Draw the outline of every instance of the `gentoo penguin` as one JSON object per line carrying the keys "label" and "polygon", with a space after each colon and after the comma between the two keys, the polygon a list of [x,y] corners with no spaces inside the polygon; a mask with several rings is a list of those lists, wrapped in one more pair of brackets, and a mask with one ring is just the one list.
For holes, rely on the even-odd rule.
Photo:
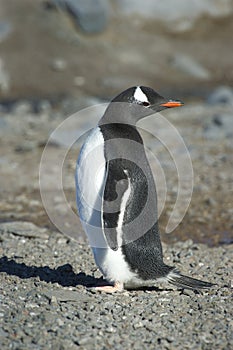
{"label": "gentoo penguin", "polygon": [[151,169],[147,159],[142,139],[136,127],[137,122],[145,117],[167,108],[178,107],[183,104],[179,101],[167,100],[149,87],[137,86],[123,91],[111,101],[99,123],[89,134],[81,149],[77,163],[76,174],[76,189],[78,210],[83,227],[88,237],[94,256],[97,265],[104,276],[112,285],[95,288],[107,292],[121,291],[125,288],[134,288],[156,284],[156,280],[166,280],[180,288],[198,289],[211,287],[213,284],[185,276],[173,267],[169,266],[164,263],[159,231],[157,213],[157,198],[155,185]]}

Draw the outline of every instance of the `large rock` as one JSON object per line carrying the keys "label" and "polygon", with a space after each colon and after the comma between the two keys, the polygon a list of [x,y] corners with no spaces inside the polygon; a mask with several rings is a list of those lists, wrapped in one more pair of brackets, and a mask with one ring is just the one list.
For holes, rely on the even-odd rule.
{"label": "large rock", "polygon": [[231,15],[233,12],[232,0],[162,0],[164,1],[156,0],[144,0],[143,2],[140,0],[116,0],[119,6],[121,12],[122,12],[126,15],[137,14],[148,19],[156,19],[172,26],[169,27],[175,31],[190,29],[196,20],[204,15],[210,17],[219,18]]}

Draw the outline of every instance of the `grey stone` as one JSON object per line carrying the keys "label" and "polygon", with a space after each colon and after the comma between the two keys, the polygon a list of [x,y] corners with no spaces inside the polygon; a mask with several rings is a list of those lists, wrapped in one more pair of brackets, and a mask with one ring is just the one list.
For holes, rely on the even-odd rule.
{"label": "grey stone", "polygon": [[2,21],[1,19],[0,24],[0,43],[6,39],[12,31],[13,27],[11,23],[8,21]]}
{"label": "grey stone", "polygon": [[30,222],[19,221],[16,221],[12,222],[0,223],[0,232],[1,234],[5,232],[14,234],[14,235],[18,236],[22,236],[32,238],[38,237],[41,238],[48,238],[48,234],[46,229],[42,228],[40,228],[34,224]]}
{"label": "grey stone", "polygon": [[14,104],[14,113],[20,115],[22,115],[29,114],[31,110],[31,105],[29,101],[25,100],[22,100]]}
{"label": "grey stone", "polygon": [[74,78],[74,85],[78,87],[80,87],[84,85],[85,85],[85,77],[81,76],[77,76],[75,77]]}
{"label": "grey stone", "polygon": [[217,205],[217,203],[215,199],[211,197],[209,197],[204,200],[205,204],[211,207],[213,207]]}
{"label": "grey stone", "polygon": [[66,70],[67,66],[67,62],[63,59],[60,58],[56,58],[52,61],[51,66],[54,71],[61,72],[65,70]]}
{"label": "grey stone", "polygon": [[1,329],[0,330],[0,339],[4,337],[7,337],[8,335],[8,333]]}
{"label": "grey stone", "polygon": [[204,126],[204,134],[206,138],[214,140],[217,139],[224,139],[229,138],[227,139],[232,139],[233,135],[233,120],[232,115],[224,114],[226,115],[222,115],[214,116],[211,122],[206,123]]}
{"label": "grey stone", "polygon": [[38,143],[34,141],[26,141],[22,143],[23,144],[18,145],[15,147],[15,151],[20,153],[23,152],[21,153],[29,152],[33,151],[36,147],[37,149]]}
{"label": "grey stone", "polygon": [[29,303],[31,302],[25,304],[26,309],[27,308],[34,309],[35,308],[39,308],[39,305],[35,303]]}
{"label": "grey stone", "polygon": [[84,32],[89,33],[97,33],[103,31],[106,27],[108,19],[109,8],[109,4],[107,0],[53,0],[52,3],[61,8],[68,11],[73,17],[76,23]]}
{"label": "grey stone", "polygon": [[204,80],[208,80],[211,76],[209,71],[199,63],[191,57],[190,57],[186,55],[176,54],[171,59],[170,63],[173,68],[186,74],[198,79]]}
{"label": "grey stone", "polygon": [[94,340],[90,337],[83,337],[79,340],[78,341],[79,345],[85,345],[89,343],[92,343],[93,341]]}
{"label": "grey stone", "polygon": [[43,100],[39,101],[37,106],[36,107],[36,112],[40,112],[39,113],[43,112],[47,112],[51,110],[51,103],[47,100]]}
{"label": "grey stone", "polygon": [[224,104],[233,105],[233,90],[231,87],[225,86],[220,86],[212,92],[209,96],[207,100],[208,103],[212,105],[213,104]]}
{"label": "grey stone", "polygon": [[4,60],[0,58],[0,91],[3,93],[7,93],[9,91],[10,87],[10,79],[9,74],[5,67],[5,65],[3,61]]}
{"label": "grey stone", "polygon": [[0,132],[4,130],[5,132],[9,127],[9,125],[5,119],[1,118],[0,119]]}
{"label": "grey stone", "polygon": [[90,298],[87,294],[83,294],[79,292],[71,290],[55,290],[51,291],[48,290],[43,292],[44,296],[45,294],[53,303],[55,300],[55,299],[59,302],[71,302],[69,301],[76,302],[87,302],[91,299]]}

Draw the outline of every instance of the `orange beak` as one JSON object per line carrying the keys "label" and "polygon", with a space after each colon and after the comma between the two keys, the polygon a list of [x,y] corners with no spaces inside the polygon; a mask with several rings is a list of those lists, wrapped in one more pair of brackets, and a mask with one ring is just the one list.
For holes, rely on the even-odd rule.
{"label": "orange beak", "polygon": [[172,100],[168,101],[164,103],[160,104],[160,106],[166,107],[168,108],[179,107],[183,106],[183,103],[179,101],[175,101]]}

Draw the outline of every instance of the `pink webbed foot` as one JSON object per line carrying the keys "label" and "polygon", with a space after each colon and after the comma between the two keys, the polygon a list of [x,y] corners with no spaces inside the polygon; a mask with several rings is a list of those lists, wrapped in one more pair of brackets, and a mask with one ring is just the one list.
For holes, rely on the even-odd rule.
{"label": "pink webbed foot", "polygon": [[124,287],[123,288],[123,283],[117,282],[112,286],[109,285],[105,286],[100,286],[92,287],[92,289],[103,292],[108,293],[113,293],[119,291],[123,291]]}

